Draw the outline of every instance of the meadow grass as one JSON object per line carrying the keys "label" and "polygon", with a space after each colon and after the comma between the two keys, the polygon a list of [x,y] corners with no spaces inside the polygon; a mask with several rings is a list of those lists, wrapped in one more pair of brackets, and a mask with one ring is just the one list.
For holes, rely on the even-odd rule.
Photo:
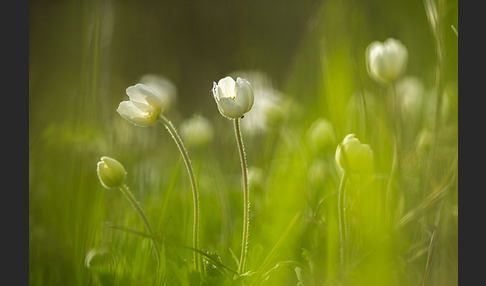
{"label": "meadow grass", "polygon": [[[458,285],[458,146],[457,1],[426,1],[413,4],[367,1],[324,1],[309,19],[307,28],[285,72],[285,80],[278,87],[284,95],[285,116],[261,133],[251,134],[242,129],[249,172],[249,233],[244,271],[240,272],[244,214],[242,169],[232,122],[220,116],[211,94],[212,78],[200,93],[209,103],[204,111],[216,131],[212,144],[197,147],[187,146],[199,193],[198,250],[194,246],[193,186],[185,171],[185,163],[173,139],[161,124],[142,128],[134,126],[116,114],[116,106],[125,97],[124,90],[137,79],[117,78],[111,82],[107,79],[118,72],[104,66],[109,57],[103,38],[109,3],[83,2],[83,48],[82,78],[74,80],[61,73],[62,86],[45,79],[35,53],[31,65],[29,151],[29,285]],[[365,48],[370,42],[390,36],[402,39],[411,54],[405,76],[414,76],[422,85],[416,105],[396,101],[401,113],[391,113],[397,121],[390,120],[390,107],[385,99],[389,91],[372,80],[365,68]],[[146,226],[120,191],[103,189],[96,174],[96,164],[103,155],[120,160],[127,171],[126,184],[144,211],[160,244],[158,264]],[[374,171],[368,174],[346,174],[346,184],[342,185],[343,171],[335,161],[336,146],[351,132],[373,149]],[[333,124],[335,137],[328,147],[316,150],[307,137],[309,129],[318,118],[324,118]],[[164,114],[178,130],[186,116],[176,108]],[[76,94],[63,102],[63,109],[52,114],[46,111],[61,99],[65,90]],[[406,21],[414,12],[417,17],[409,28],[401,26],[388,30],[384,23]],[[339,203],[340,187],[344,187],[342,202],[345,207],[341,230]],[[397,128],[401,133],[398,153],[395,144]],[[64,10],[75,11],[77,4],[65,4]],[[54,93],[49,101],[37,106],[50,92]],[[345,249],[345,268],[341,261],[341,249]],[[242,127],[251,115],[251,110],[241,121]],[[193,262],[200,255],[200,269]],[[395,92],[403,92],[397,80]]]}

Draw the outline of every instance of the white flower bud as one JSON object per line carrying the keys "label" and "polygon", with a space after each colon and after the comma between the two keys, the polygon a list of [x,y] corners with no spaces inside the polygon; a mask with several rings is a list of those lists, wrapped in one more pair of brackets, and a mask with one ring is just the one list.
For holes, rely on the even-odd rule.
{"label": "white flower bud", "polygon": [[404,73],[408,60],[408,52],[406,47],[398,40],[391,38],[389,38],[383,42],[374,41],[365,49],[367,69],[370,76],[372,78],[378,82],[385,85],[393,82]]}
{"label": "white flower bud", "polygon": [[229,119],[235,119],[241,117],[252,108],[254,101],[254,93],[248,81],[242,78],[238,77],[236,81],[228,75],[227,77],[220,79],[217,84],[214,81],[212,92],[220,113]]}
{"label": "white flower bud", "polygon": [[124,180],[125,180],[127,173],[125,169],[121,163],[114,159],[106,156],[103,156],[97,164],[97,172],[99,179],[101,183],[106,189],[110,189],[115,188],[122,186]]}
{"label": "white flower bud", "polygon": [[126,89],[126,92],[129,97],[129,101],[124,101],[120,103],[117,112],[124,118],[134,124],[140,126],[148,126],[154,124],[162,111],[163,106],[163,102],[160,94],[150,87],[143,84],[139,83]]}

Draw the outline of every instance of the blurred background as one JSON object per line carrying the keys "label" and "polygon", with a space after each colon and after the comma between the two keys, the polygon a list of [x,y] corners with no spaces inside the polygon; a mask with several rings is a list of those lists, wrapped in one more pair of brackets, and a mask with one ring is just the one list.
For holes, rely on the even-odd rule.
{"label": "blurred background", "polygon": [[[116,112],[119,102],[127,99],[126,88],[139,82],[146,75],[155,75],[170,80],[176,88],[176,98],[164,113],[182,133],[186,120],[196,115],[206,118],[214,130],[207,142],[191,144],[191,135],[183,134],[197,174],[201,201],[201,248],[218,254],[223,262],[236,269],[232,253],[238,254],[241,235],[241,171],[231,122],[219,114],[211,92],[213,83],[228,75],[246,77],[255,88],[255,106],[241,121],[250,170],[252,211],[248,268],[269,274],[265,282],[271,285],[338,285],[340,269],[336,265],[338,238],[334,203],[341,176],[333,157],[336,146],[349,133],[354,133],[375,151],[377,177],[386,176],[392,161],[392,150],[386,110],[381,99],[387,92],[367,75],[364,50],[372,42],[396,37],[408,48],[409,58],[402,89],[414,94],[404,99],[402,171],[402,187],[394,199],[393,217],[405,226],[399,235],[393,234],[386,249],[367,260],[362,257],[383,240],[366,232],[386,233],[387,229],[371,226],[381,208],[384,187],[379,178],[371,182],[353,181],[356,193],[350,192],[350,225],[361,224],[364,228],[356,231],[356,243],[351,246],[356,268],[350,285],[457,285],[457,150],[458,0],[418,1],[353,0],[295,1],[286,0],[226,1],[31,0],[29,4],[29,285],[147,285],[151,271],[150,244],[141,237],[105,226],[110,223],[144,229],[141,223],[120,193],[104,190],[97,179],[96,164],[102,156],[110,156],[122,162],[128,172],[127,183],[144,207],[155,228],[164,234],[167,240],[191,245],[191,195],[183,163],[169,134],[161,124],[144,128],[131,125]],[[180,278],[166,277],[168,285],[189,285],[190,277],[190,251],[167,247],[167,268]],[[314,150],[308,143],[308,130],[319,117],[327,120],[334,126],[331,142],[321,151]],[[88,267],[86,259],[90,253],[110,253],[110,266]],[[438,89],[442,97],[439,128],[434,125]],[[441,143],[430,156],[430,135],[434,132]],[[429,154],[434,168],[427,169]],[[427,14],[427,3],[435,3]],[[273,106],[275,110],[266,112],[265,106]],[[266,254],[277,245],[271,257]]]}

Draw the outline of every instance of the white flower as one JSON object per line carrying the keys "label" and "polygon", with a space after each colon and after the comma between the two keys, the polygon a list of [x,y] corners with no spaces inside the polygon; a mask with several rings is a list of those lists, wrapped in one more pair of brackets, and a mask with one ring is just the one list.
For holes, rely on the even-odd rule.
{"label": "white flower", "polygon": [[110,189],[120,187],[125,179],[127,173],[125,169],[122,164],[118,161],[112,158],[105,156],[103,156],[97,164],[97,174],[101,183],[106,189]]}
{"label": "white flower", "polygon": [[162,76],[155,74],[147,74],[142,76],[139,82],[149,86],[153,89],[158,93],[160,98],[162,99],[164,108],[164,112],[167,112],[173,108],[175,104],[177,97],[177,89],[174,83],[168,79]]}
{"label": "white flower", "polygon": [[204,117],[196,114],[192,117],[182,122],[180,129],[181,135],[184,140],[188,146],[193,146],[197,147],[206,145],[212,141],[214,136],[214,129],[210,121]]}
{"label": "white flower", "polygon": [[124,118],[136,125],[141,126],[148,126],[156,122],[163,108],[163,101],[158,92],[146,85],[138,83],[137,85],[131,86],[126,89],[126,92],[129,97],[129,101],[124,101],[120,103],[117,112]]}
{"label": "white flower", "polygon": [[232,77],[228,76],[219,80],[218,83],[214,82],[212,91],[219,110],[221,114],[229,119],[235,119],[241,117],[252,108],[254,101],[254,93],[248,81],[242,78],[238,77],[236,82]]}
{"label": "white flower", "polygon": [[368,45],[365,52],[366,54],[366,59],[367,69],[370,77],[382,84],[388,84],[395,81],[398,77],[402,75],[405,70],[408,60],[408,52],[406,47],[398,40],[391,38],[389,38],[382,43],[382,42],[375,41]]}

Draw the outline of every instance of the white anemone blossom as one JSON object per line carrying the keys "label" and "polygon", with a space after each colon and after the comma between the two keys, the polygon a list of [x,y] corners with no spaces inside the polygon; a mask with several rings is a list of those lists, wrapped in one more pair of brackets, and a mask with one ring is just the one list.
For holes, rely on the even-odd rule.
{"label": "white anemone blossom", "polygon": [[408,52],[406,47],[399,40],[392,38],[388,38],[383,42],[375,41],[368,45],[365,52],[367,68],[370,77],[382,84],[388,84],[393,82],[404,73],[408,60]]}
{"label": "white anemone blossom", "polygon": [[154,124],[157,120],[163,108],[163,101],[159,93],[152,88],[144,84],[139,83],[126,89],[126,92],[129,98],[129,101],[122,101],[119,105],[117,112],[125,119],[138,126],[148,126]]}
{"label": "white anemone blossom", "polygon": [[228,76],[219,80],[218,83],[214,82],[213,83],[212,93],[217,104],[218,109],[223,116],[229,119],[236,119],[242,117],[252,108],[254,101],[254,95],[253,90],[249,82],[245,79],[237,77],[236,82],[232,77]]}

